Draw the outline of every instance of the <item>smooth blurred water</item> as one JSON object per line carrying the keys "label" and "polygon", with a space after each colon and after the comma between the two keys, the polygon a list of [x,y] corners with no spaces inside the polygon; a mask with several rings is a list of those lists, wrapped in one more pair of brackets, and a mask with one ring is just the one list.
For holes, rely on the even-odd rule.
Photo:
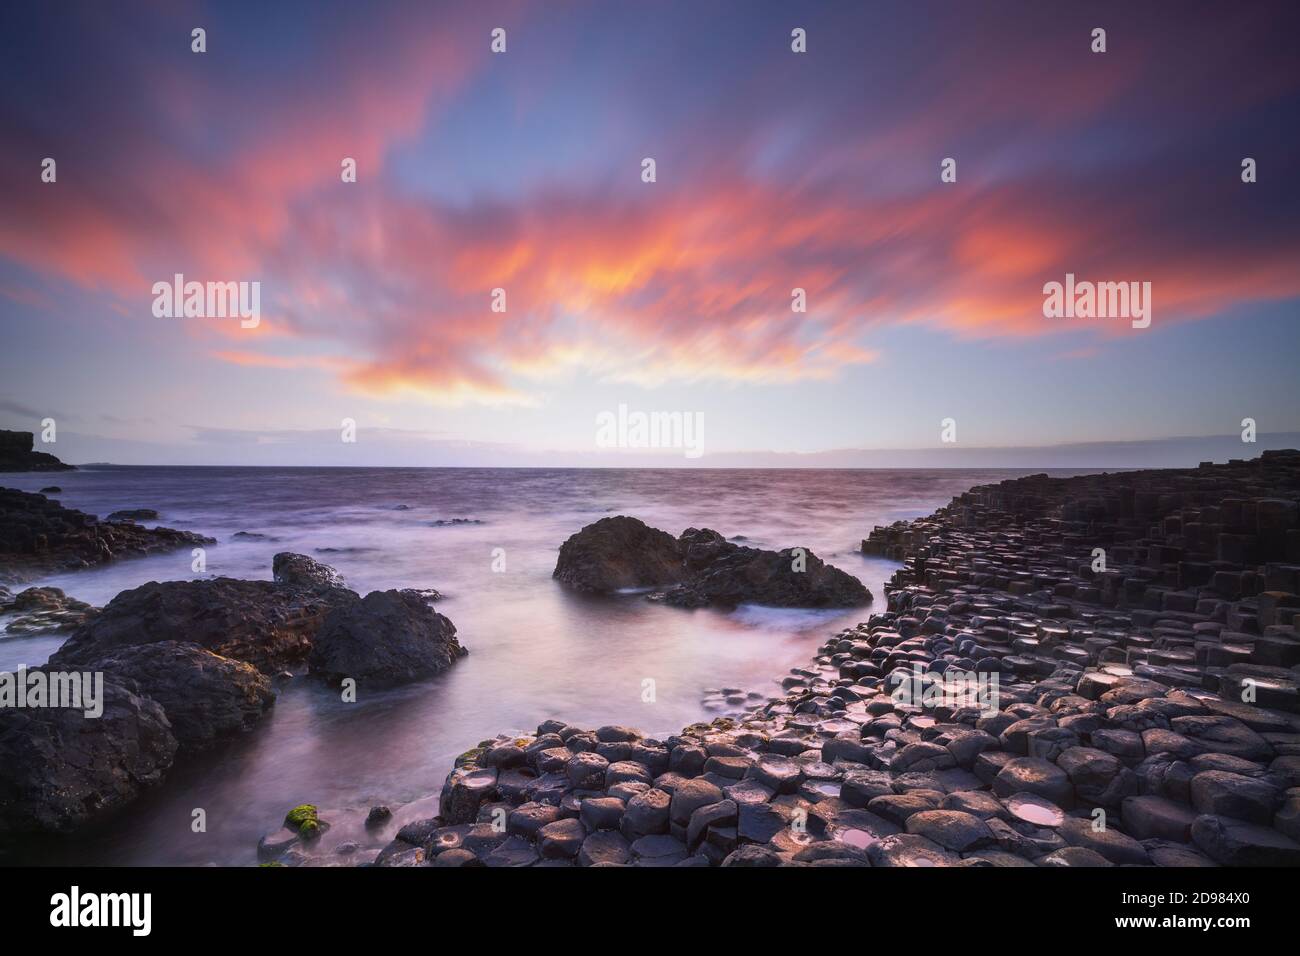
{"label": "smooth blurred water", "polygon": [[[307,553],[337,568],[355,590],[435,587],[446,596],[437,607],[453,621],[470,655],[434,679],[344,704],[336,694],[303,678],[287,684],[270,716],[250,735],[215,754],[175,769],[165,784],[100,832],[65,844],[46,841],[23,854],[22,862],[118,864],[252,864],[259,835],[276,829],[289,807],[312,801],[333,824],[326,846],[349,840],[378,845],[392,836],[368,837],[359,823],[371,805],[393,806],[399,823],[434,813],[437,793],[457,754],[502,731],[527,730],[552,717],[589,727],[616,721],[662,735],[716,715],[702,705],[704,690],[729,687],[775,695],[789,667],[803,665],[828,634],[866,619],[871,609],[825,612],[743,607],[731,612],[661,607],[633,594],[596,598],[572,594],[551,579],[558,547],[570,535],[604,515],[629,514],[676,535],[689,526],[707,527],[767,549],[802,546],[861,579],[884,608],[883,583],[897,565],[863,557],[856,548],[873,526],[929,513],[969,487],[1022,474],[1003,470],[836,471],[240,468],[112,467],[52,475],[0,475],[0,484],[32,491],[57,483],[62,504],[102,516],[122,508],[154,508],[161,524],[216,537],[207,550],[207,574],[269,579],[272,555],[285,550]],[[144,581],[195,578],[189,549],[40,580],[97,605]],[[44,662],[60,638],[0,638],[0,671]],[[191,832],[193,809],[206,810],[207,832]],[[654,703],[641,699],[645,679],[656,682]],[[505,572],[493,572],[494,549],[504,549]],[[266,540],[234,539],[240,531],[266,535]],[[435,525],[458,517],[482,524]]]}

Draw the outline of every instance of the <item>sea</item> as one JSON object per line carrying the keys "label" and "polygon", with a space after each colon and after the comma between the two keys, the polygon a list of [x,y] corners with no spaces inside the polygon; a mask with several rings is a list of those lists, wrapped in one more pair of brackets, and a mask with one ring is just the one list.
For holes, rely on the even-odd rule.
{"label": "sea", "polygon": [[[500,733],[526,733],[551,717],[588,728],[616,722],[659,737],[734,710],[718,692],[755,701],[780,693],[779,679],[809,662],[821,642],[885,608],[883,585],[899,565],[860,554],[859,544],[874,526],[926,515],[971,487],[1030,473],[1011,470],[813,470],[142,467],[92,466],[74,472],[0,475],[0,485],[32,491],[57,483],[60,503],[103,517],[116,510],[149,508],[160,514],[155,524],[211,535],[203,572],[194,572],[189,549],[33,580],[98,606],[145,582],[218,576],[269,580],[274,553],[303,552],[338,569],[352,589],[434,588],[443,595],[435,607],[452,620],[469,654],[433,679],[343,702],[340,693],[302,677],[283,683],[275,707],[255,730],[218,750],[175,766],[165,782],[95,832],[18,848],[5,862],[102,865],[252,865],[259,837],[276,832],[290,807],[312,802],[331,827],[320,847],[323,861],[345,864],[371,859],[402,823],[435,815],[438,792],[457,755]],[[551,578],[560,544],[587,524],[610,515],[631,515],[672,534],[702,526],[760,548],[803,547],[861,580],[876,597],[873,607],[826,611],[744,606],[731,610],[686,610],[649,602],[641,592],[595,597],[573,593]],[[5,637],[0,618],[0,671],[44,663],[64,636]],[[367,832],[362,821],[376,804],[392,808],[395,822],[382,833]]]}

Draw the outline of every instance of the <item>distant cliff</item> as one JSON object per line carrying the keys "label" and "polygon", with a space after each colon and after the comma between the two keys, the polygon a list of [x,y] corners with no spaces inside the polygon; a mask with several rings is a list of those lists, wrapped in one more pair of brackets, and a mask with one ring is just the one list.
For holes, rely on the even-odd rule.
{"label": "distant cliff", "polygon": [[34,435],[30,432],[0,430],[0,472],[31,471],[54,471],[75,470],[75,466],[65,464],[51,454],[33,451]]}

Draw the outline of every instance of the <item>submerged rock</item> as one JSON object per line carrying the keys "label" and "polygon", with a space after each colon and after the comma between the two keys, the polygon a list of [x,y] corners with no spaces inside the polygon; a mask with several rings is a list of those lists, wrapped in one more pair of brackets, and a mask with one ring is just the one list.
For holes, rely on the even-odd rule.
{"label": "submerged rock", "polygon": [[105,520],[111,522],[132,522],[142,520],[156,520],[160,515],[155,509],[139,508],[137,509],[124,509],[110,513]]}
{"label": "submerged rock", "polygon": [[0,598],[0,611],[18,615],[4,626],[6,634],[17,636],[60,632],[72,629],[87,622],[99,613],[99,609],[68,596],[59,588],[47,587],[27,588],[10,599]]}

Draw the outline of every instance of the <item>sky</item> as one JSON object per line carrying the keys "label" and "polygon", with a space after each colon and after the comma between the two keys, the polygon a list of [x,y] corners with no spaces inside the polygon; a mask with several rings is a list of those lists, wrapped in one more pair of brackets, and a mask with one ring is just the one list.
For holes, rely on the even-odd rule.
{"label": "sky", "polygon": [[[1294,51],[1300,15],[1296,3],[786,2],[34,3],[17,0],[0,8],[0,427],[40,432],[47,417],[58,424],[51,451],[72,462],[247,464],[1085,465],[1174,464],[1300,444],[1300,185],[1300,71]],[[1044,284],[1078,281],[1150,283],[1150,319],[1044,316]],[[155,314],[155,282],[258,282],[261,310],[254,328],[236,317]],[[635,428],[602,440],[599,422],[620,410],[700,422],[697,457],[677,447],[642,449]],[[1256,422],[1257,445],[1240,441],[1244,418]],[[1255,160],[1256,182],[1242,182],[1242,159]],[[343,160],[356,160],[356,182],[343,182]],[[804,289],[806,312],[792,310],[792,289]],[[941,180],[943,160],[955,159],[956,181]],[[205,30],[206,51],[192,50],[194,28]]]}

